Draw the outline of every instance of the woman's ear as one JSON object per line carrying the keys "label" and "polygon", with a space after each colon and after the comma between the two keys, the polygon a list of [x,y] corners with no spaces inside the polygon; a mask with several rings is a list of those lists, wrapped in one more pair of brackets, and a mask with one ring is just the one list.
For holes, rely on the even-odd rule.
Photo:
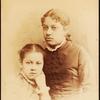
{"label": "woman's ear", "polygon": [[71,25],[66,25],[68,26],[64,26],[65,36],[69,33],[70,33],[70,29],[71,31],[70,26]]}
{"label": "woman's ear", "polygon": [[68,25],[64,27],[65,35],[66,39],[71,41],[71,39],[72,41],[70,32],[71,30],[70,25]]}

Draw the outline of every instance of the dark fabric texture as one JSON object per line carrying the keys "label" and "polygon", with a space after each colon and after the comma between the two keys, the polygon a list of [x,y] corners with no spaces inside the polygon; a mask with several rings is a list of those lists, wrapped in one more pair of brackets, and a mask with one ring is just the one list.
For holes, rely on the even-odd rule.
{"label": "dark fabric texture", "polygon": [[[68,41],[61,47],[55,51],[51,52],[46,49],[45,50],[46,54],[45,59],[45,64],[43,70],[46,76],[46,81],[47,85],[51,88],[50,91],[51,94],[58,94],[60,95],[70,93],[74,91],[78,91],[80,87],[84,77],[84,69],[85,61],[81,65],[81,60],[84,60],[84,58],[80,57],[80,54],[82,54],[82,52],[79,46],[74,44],[73,45],[71,41]],[[82,65],[81,67],[79,66]]]}

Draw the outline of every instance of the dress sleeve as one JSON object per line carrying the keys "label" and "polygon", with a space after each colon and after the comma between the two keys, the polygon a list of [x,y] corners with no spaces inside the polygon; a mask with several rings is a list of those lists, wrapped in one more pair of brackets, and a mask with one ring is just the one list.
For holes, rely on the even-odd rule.
{"label": "dress sleeve", "polygon": [[83,91],[91,90],[93,86],[93,81],[95,81],[94,77],[94,73],[95,71],[94,70],[92,61],[89,55],[85,50],[84,48],[81,48],[79,54],[79,61],[78,66],[79,64],[78,68],[78,72],[79,78],[80,86]]}

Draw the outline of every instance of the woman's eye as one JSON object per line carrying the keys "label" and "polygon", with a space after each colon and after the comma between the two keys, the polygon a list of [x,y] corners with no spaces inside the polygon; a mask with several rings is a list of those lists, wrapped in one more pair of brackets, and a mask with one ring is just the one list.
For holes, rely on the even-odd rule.
{"label": "woman's eye", "polygon": [[26,64],[31,64],[31,62],[26,62]]}
{"label": "woman's eye", "polygon": [[42,62],[38,62],[40,61],[36,62],[36,64],[42,64]]}
{"label": "woman's eye", "polygon": [[43,26],[43,29],[46,30],[48,29],[48,26]]}

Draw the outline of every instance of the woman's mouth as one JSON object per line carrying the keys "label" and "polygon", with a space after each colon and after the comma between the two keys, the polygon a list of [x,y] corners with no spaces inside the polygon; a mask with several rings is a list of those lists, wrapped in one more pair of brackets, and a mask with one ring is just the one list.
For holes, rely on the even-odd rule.
{"label": "woman's mouth", "polygon": [[46,38],[47,41],[53,40],[53,38]]}

